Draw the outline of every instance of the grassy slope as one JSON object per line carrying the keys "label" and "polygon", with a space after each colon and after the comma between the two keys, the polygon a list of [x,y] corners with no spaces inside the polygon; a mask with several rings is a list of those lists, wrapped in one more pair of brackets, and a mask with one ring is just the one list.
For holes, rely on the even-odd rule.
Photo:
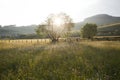
{"label": "grassy slope", "polygon": [[102,42],[83,42],[77,43],[79,42],[70,43],[66,43],[50,44],[42,45],[34,43],[35,44],[27,44],[23,45],[23,43],[19,43],[15,44],[11,43],[4,43],[6,42],[0,43],[3,45],[0,45],[0,79],[3,80],[91,80],[89,79],[94,80],[100,79],[105,80],[119,80],[120,78],[120,46],[119,48],[120,42],[104,42],[100,41]]}
{"label": "grassy slope", "polygon": [[115,23],[113,24],[106,25],[100,26],[99,25],[98,30],[107,31],[111,31],[120,30],[120,23]]}
{"label": "grassy slope", "polygon": [[[98,27],[98,32],[99,34],[97,35],[102,36],[120,36],[120,23],[116,23],[112,24],[101,26]],[[102,32],[101,33],[101,31],[102,31]]]}

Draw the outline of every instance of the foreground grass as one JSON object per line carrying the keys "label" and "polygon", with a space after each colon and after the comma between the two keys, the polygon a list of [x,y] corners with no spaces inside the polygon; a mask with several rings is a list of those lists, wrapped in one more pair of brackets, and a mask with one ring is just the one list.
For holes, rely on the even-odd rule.
{"label": "foreground grass", "polygon": [[[68,43],[48,44],[43,45],[37,44],[27,44],[23,46],[23,44],[22,43],[15,45],[13,46],[15,47],[9,47],[7,46],[11,46],[14,44],[4,43],[1,44],[5,46],[0,46],[0,79],[3,80],[119,80],[120,78],[120,42],[92,42],[88,41],[90,42],[74,42]],[[18,45],[21,45],[21,47],[18,47]]]}

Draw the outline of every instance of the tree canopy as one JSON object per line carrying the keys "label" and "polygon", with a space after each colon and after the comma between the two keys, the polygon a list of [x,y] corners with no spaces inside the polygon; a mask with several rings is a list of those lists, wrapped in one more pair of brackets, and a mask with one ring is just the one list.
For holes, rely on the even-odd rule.
{"label": "tree canopy", "polygon": [[94,35],[95,36],[97,33],[97,25],[95,24],[87,23],[87,25],[86,23],[84,27],[83,25],[83,28],[81,30],[82,37],[85,38],[92,39]]}
{"label": "tree canopy", "polygon": [[64,13],[60,13],[58,14],[50,14],[47,18],[44,24],[45,25],[39,25],[39,26],[36,30],[36,32],[37,34],[46,33],[53,42],[55,41],[59,41],[58,40],[63,34],[65,34],[65,32],[71,31],[71,30],[74,26],[74,24],[72,20],[72,18],[69,18],[71,17]]}

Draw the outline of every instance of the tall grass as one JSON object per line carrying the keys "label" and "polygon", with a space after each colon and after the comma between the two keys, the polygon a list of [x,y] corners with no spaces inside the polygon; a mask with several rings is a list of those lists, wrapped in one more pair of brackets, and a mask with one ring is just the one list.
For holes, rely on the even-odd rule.
{"label": "tall grass", "polygon": [[[34,44],[36,43],[26,44],[20,43],[17,45],[15,45],[15,42],[13,48],[9,48],[8,46],[12,46],[13,44],[9,43],[5,44],[7,43],[2,42],[2,45],[4,45],[7,47],[2,48],[2,46],[0,46],[0,79],[3,80],[119,80],[120,78],[120,46],[119,48],[120,42],[111,42],[103,41],[99,42],[95,41],[96,42],[88,41],[90,42],[85,41],[87,42],[75,42],[67,43],[47,44]],[[20,44],[23,47],[19,47]]]}

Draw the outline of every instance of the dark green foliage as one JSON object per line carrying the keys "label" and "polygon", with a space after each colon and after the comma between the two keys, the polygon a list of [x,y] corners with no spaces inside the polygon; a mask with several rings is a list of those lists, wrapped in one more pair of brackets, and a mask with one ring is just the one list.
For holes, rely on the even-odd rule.
{"label": "dark green foliage", "polygon": [[10,39],[17,39],[15,38],[20,39],[35,39],[42,38],[44,37],[40,37],[36,34],[27,34],[25,35],[18,35],[18,37],[12,38]]}
{"label": "dark green foliage", "polygon": [[82,28],[81,33],[82,37],[85,38],[92,39],[94,35],[95,36],[97,33],[97,25],[95,24],[90,24],[88,23]]}
{"label": "dark green foliage", "polygon": [[35,30],[37,34],[40,38],[44,38],[47,37],[47,32],[46,34],[47,28],[46,30],[46,25],[40,25],[36,28],[38,29],[35,29]]}

